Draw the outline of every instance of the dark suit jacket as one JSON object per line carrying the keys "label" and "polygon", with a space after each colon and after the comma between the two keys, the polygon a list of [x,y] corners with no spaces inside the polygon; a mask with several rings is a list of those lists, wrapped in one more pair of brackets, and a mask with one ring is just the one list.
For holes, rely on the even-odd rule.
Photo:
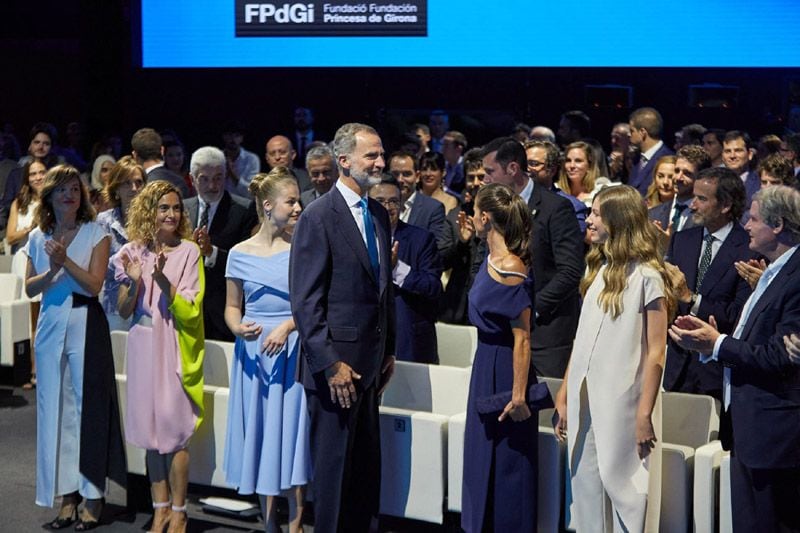
{"label": "dark suit jacket", "polygon": [[535,312],[531,334],[531,346],[535,365],[540,372],[557,377],[562,377],[571,351],[580,312],[580,299],[578,287],[585,268],[583,236],[580,231],[572,204],[566,199],[536,184],[528,204],[532,217],[532,229],[531,248],[535,295],[533,308]]}
{"label": "dark suit jacket", "polygon": [[[664,202],[648,210],[648,216],[650,221],[658,221],[661,225],[662,229],[666,230],[671,222],[672,214],[672,201]],[[686,230],[696,226],[691,215],[689,215],[681,231]],[[684,211],[689,211],[688,205]]]}
{"label": "dark suit jacket", "polygon": [[[204,319],[207,338],[211,339],[232,341],[234,338],[224,321],[224,311],[226,299],[226,282],[225,273],[227,264],[228,252],[234,245],[250,237],[251,230],[259,223],[251,206],[251,201],[225,191],[220,201],[209,229],[210,242],[219,249],[214,267],[206,268],[206,288],[204,304]],[[197,227],[199,206],[198,197],[185,200],[184,206],[188,214],[193,229]]]}
{"label": "dark suit jacket", "polygon": [[163,166],[154,169],[147,174],[147,181],[149,182],[159,180],[167,181],[177,187],[181,192],[182,197],[186,199],[189,193],[189,190],[182,176],[180,176]]}
{"label": "dark suit jacket", "polygon": [[292,167],[290,170],[297,180],[299,189],[300,189],[301,193],[305,191],[309,190],[313,188],[310,177],[305,169]]}
{"label": "dark suit jacket", "polygon": [[653,174],[657,161],[662,157],[668,155],[673,155],[673,151],[667,147],[665,142],[655,153],[651,159],[647,162],[644,168],[640,168],[638,159],[633,165],[628,182],[629,185],[637,189],[644,198],[646,194],[649,186],[653,178]]}
{"label": "dark suit jacket", "polygon": [[305,388],[326,387],[323,370],[341,359],[363,377],[356,384],[365,389],[377,379],[384,356],[394,353],[394,303],[391,279],[390,232],[387,212],[378,202],[369,199],[369,209],[375,222],[380,262],[380,280],[375,280],[366,247],[348,206],[339,190],[335,187],[303,210],[294,232],[290,258],[290,296],[292,311],[305,354],[305,361],[301,373]]}
{"label": "dark suit jacket", "polygon": [[767,469],[800,468],[800,366],[793,365],[787,356],[782,337],[791,333],[797,333],[800,322],[800,254],[796,250],[793,256],[782,268],[755,304],[749,315],[740,339],[728,337],[722,341],[718,355],[721,363],[731,367],[732,390],[730,412],[733,431],[733,449],[739,460],[749,468]]}
{"label": "dark suit jacket", "polygon": [[306,208],[310,203],[316,199],[315,196],[316,192],[313,188],[302,192],[301,195],[300,202],[303,208]]}
{"label": "dark suit jacket", "polygon": [[423,229],[399,221],[393,237],[398,244],[398,259],[411,267],[401,287],[395,285],[396,333],[396,354],[399,360],[438,364],[437,338],[435,329],[438,301],[442,294],[441,275],[442,269],[433,234]]}
{"label": "dark suit jacket", "polygon": [[[732,333],[741,310],[751,291],[747,282],[739,276],[733,265],[735,261],[746,261],[756,256],[749,248],[749,235],[737,222],[733,227],[709,267],[701,285],[696,292],[702,296],[696,315],[707,322],[711,314],[715,317],[720,332],[728,334]],[[721,400],[722,384],[722,366],[716,362],[700,363],[697,354],[685,350],[669,339],[663,385],[666,390],[703,394],[709,394]],[[691,290],[695,286],[699,261],[704,245],[703,240],[704,228],[699,226],[674,233],[671,239],[668,254],[671,263],[677,266],[686,277],[687,285]],[[687,315],[690,309],[689,303],[678,303],[678,315]]]}
{"label": "dark suit jacket", "polygon": [[451,254],[455,245],[455,240],[452,229],[446,219],[444,208],[443,204],[437,200],[425,195],[421,192],[417,190],[411,209],[408,224],[422,228],[434,234],[437,243],[437,247],[443,262],[446,263]]}

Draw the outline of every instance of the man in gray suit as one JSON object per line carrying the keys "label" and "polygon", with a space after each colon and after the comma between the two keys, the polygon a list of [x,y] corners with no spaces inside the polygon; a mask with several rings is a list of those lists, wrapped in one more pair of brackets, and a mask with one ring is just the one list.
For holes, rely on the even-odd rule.
{"label": "man in gray suit", "polygon": [[312,184],[312,189],[301,192],[301,205],[305,208],[313,201],[329,191],[337,178],[336,166],[332,150],[326,146],[316,146],[310,149],[307,154],[305,164],[308,174]]}

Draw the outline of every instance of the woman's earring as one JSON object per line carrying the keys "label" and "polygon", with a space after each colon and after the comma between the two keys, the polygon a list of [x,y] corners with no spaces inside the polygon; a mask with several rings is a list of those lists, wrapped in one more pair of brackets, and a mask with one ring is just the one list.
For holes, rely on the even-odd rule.
{"label": "woman's earring", "polygon": [[268,220],[271,220],[271,210],[265,210],[265,215]]}

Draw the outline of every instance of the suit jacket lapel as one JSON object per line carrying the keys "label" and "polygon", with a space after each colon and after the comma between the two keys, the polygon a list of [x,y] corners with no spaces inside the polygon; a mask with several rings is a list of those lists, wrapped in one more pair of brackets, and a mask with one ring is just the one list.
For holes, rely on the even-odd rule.
{"label": "suit jacket lapel", "polygon": [[382,294],[388,283],[388,274],[392,268],[386,268],[386,265],[391,265],[391,256],[390,258],[391,243],[386,238],[390,239],[391,231],[385,222],[385,217],[378,216],[379,203],[369,200],[369,209],[376,229],[378,250],[380,261],[380,268],[379,293]]}
{"label": "suit jacket lapel", "polygon": [[709,267],[704,278],[703,287],[703,292],[707,293],[719,282],[726,270],[730,269],[733,265],[734,254],[735,250],[739,248],[743,240],[743,231],[740,231],[738,225],[735,224],[728,236],[721,246]]}
{"label": "suit jacket lapel", "polygon": [[[693,288],[695,287],[698,273],[698,265],[702,247],[703,245],[703,239],[702,241],[703,232],[700,231],[693,234],[686,245],[686,257],[687,267],[685,271],[687,274],[686,279],[688,287]],[[676,253],[680,253],[680,250],[676,250]]]}
{"label": "suit jacket lapel", "polygon": [[[223,217],[227,218],[227,215],[230,209],[231,199],[230,194],[225,190],[215,212],[214,217],[211,221],[208,231],[209,235],[212,236],[220,233],[224,225]],[[199,208],[198,210],[198,217],[199,215]]]}
{"label": "suit jacket lapel", "polygon": [[356,224],[349,207],[340,192],[335,187],[330,190],[332,202],[332,206],[337,222],[337,229],[351,248],[372,280],[377,284],[377,280],[375,280],[366,246],[359,230]]}
{"label": "suit jacket lapel", "polygon": [[800,251],[796,251],[788,263],[784,265],[755,304],[748,316],[748,320],[742,332],[741,339],[746,339],[755,322],[755,320],[772,301],[780,297],[785,290],[786,281],[793,276],[800,265]]}
{"label": "suit jacket lapel", "polygon": [[198,221],[198,217],[199,201],[197,197],[195,197],[186,200],[184,207],[189,217],[192,229],[196,229]]}

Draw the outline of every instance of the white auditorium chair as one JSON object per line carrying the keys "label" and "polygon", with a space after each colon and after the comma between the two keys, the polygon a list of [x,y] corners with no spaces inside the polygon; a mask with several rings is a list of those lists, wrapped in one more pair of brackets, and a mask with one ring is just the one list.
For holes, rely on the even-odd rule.
{"label": "white auditorium chair", "polygon": [[435,324],[437,339],[437,344],[439,359],[439,364],[444,366],[465,367],[470,367],[472,363],[477,346],[478,341],[477,336],[477,330],[474,326],[464,325],[457,325],[438,322]]}
{"label": "white auditorium chair", "polygon": [[15,344],[22,341],[30,340],[30,302],[26,299],[21,298],[22,282],[15,274],[7,273],[0,273],[0,365],[13,367],[15,359]]}
{"label": "white auditorium chair", "polygon": [[380,513],[388,515],[442,524],[443,522],[447,477],[448,439],[448,421],[454,415],[465,412],[471,369],[397,361],[394,374],[381,400],[380,417],[382,467]]}
{"label": "white auditorium chair", "polygon": [[719,426],[719,402],[710,396],[665,391],[662,395],[662,468],[660,525],[659,530],[666,533],[685,533],[691,529],[695,461],[697,450],[717,437]]}
{"label": "white auditorium chair", "polygon": [[719,533],[732,533],[733,529],[731,492],[730,473],[730,454],[727,454],[722,457],[720,462],[719,491]]}
{"label": "white auditorium chair", "polygon": [[727,456],[729,452],[723,451],[720,440],[715,440],[695,450],[695,456],[693,480],[693,523],[694,531],[699,533],[719,531],[717,518],[719,506],[720,480],[720,465],[723,458]]}
{"label": "white auditorium chair", "polygon": [[[13,255],[9,253],[0,254],[0,273],[10,273],[12,266]],[[3,239],[3,248],[6,252],[10,252],[10,247],[5,239]]]}

